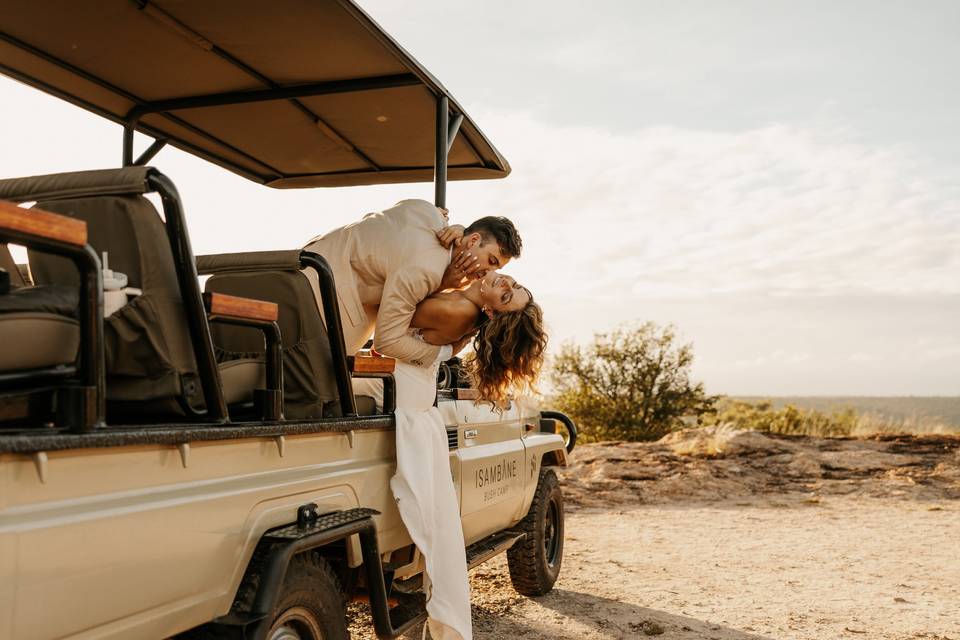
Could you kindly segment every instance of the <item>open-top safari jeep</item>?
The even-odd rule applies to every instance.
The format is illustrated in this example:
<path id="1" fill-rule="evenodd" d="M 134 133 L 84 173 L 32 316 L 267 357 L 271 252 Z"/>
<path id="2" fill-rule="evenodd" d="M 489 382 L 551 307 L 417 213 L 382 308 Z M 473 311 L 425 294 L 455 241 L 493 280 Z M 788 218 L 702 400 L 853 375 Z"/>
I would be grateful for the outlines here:
<path id="1" fill-rule="evenodd" d="M 183 204 L 171 179 L 145 164 L 167 143 L 263 184 L 287 188 L 436 180 L 436 205 L 444 206 L 446 179 L 499 178 L 510 172 L 505 161 L 438 82 L 350 0 L 191 2 L 184 0 L 107 0 L 95 3 L 15 0 L 5 2 L 0 27 L 0 72 L 123 125 L 123 168 L 0 180 L 0 638 L 162 638 L 171 637 L 346 638 L 344 604 L 351 598 L 368 599 L 378 637 L 396 637 L 426 616 L 419 579 L 423 564 L 400 519 L 388 485 L 394 466 L 391 359 L 345 353 L 333 275 L 322 256 L 297 250 L 195 257 L 188 236 Z M 501 414 L 475 399 L 452 364 L 444 368 L 437 404 L 448 426 L 451 471 L 457 487 L 470 566 L 507 551 L 513 584 L 522 594 L 542 594 L 553 586 L 563 557 L 563 505 L 553 466 L 564 465 L 577 433 L 569 419 L 519 400 Z M 384 378 L 384 412 L 351 392 L 351 376 Z M 321 284 L 322 318 L 303 270 L 315 270 Z M 26 246 L 30 264 L 16 265 L 5 243 Z M 156 139 L 136 160 L 134 131 Z M 275 224 L 283 213 L 270 211 L 264 223 Z M 162 202 L 162 218 L 150 200 L 152 193 Z M 203 292 L 197 275 L 210 275 Z"/>

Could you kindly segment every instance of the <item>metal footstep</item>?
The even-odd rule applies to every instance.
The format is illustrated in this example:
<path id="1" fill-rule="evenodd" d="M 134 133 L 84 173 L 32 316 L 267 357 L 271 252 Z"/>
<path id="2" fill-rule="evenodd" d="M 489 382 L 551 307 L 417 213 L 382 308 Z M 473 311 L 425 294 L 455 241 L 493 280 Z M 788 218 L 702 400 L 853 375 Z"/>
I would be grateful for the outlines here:
<path id="1" fill-rule="evenodd" d="M 514 531 L 506 530 L 479 541 L 469 546 L 466 550 L 466 556 L 468 568 L 471 569 L 485 562 L 491 558 L 507 550 L 524 537 L 525 533 L 519 533 Z"/>
<path id="2" fill-rule="evenodd" d="M 389 616 L 391 624 L 395 630 L 403 629 L 406 630 L 426 620 L 428 615 L 426 609 L 426 598 L 423 593 L 407 594 L 392 592 L 391 597 L 397 600 L 399 604 L 389 609 Z"/>
<path id="3" fill-rule="evenodd" d="M 312 503 L 298 508 L 297 523 L 292 524 L 269 531 L 264 535 L 264 539 L 280 541 L 298 540 L 305 537 L 341 527 L 380 514 L 378 510 L 367 508 L 355 508 L 344 510 L 333 511 L 321 514 L 317 513 L 317 505 Z"/>

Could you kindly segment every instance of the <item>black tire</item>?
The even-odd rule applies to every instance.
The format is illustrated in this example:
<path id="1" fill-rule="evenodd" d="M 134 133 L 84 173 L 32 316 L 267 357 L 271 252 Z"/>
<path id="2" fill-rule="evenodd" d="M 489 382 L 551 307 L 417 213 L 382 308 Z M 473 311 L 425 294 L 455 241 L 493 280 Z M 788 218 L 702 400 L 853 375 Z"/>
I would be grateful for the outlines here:
<path id="1" fill-rule="evenodd" d="M 267 640 L 349 640 L 350 636 L 347 629 L 345 601 L 339 581 L 328 563 L 322 558 L 312 553 L 305 553 L 294 557 L 288 569 L 266 636 Z"/>
<path id="2" fill-rule="evenodd" d="M 562 493 L 555 472 L 551 469 L 541 469 L 538 486 L 528 513 L 518 526 L 519 530 L 527 535 L 507 551 L 508 565 L 512 584 L 518 593 L 529 596 L 539 596 L 549 592 L 558 578 L 562 562 L 564 529 L 564 515 Z"/>

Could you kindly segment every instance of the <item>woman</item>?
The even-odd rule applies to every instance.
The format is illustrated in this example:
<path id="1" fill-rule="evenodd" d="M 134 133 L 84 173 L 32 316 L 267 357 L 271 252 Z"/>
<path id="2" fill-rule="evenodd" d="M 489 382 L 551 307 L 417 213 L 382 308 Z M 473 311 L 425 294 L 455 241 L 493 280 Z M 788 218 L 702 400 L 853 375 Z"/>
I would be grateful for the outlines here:
<path id="1" fill-rule="evenodd" d="M 482 400 L 499 405 L 509 396 L 532 389 L 542 365 L 547 338 L 543 325 L 542 311 L 528 290 L 509 276 L 492 271 L 463 290 L 438 292 L 418 304 L 412 320 L 412 333 L 429 344 L 465 346 L 472 335 L 474 352 L 467 360 L 467 366 Z M 439 362 L 430 367 L 419 367 L 398 361 L 394 373 L 397 389 L 397 407 L 424 410 L 433 405 L 436 393 L 436 378 Z M 358 379 L 354 381 L 355 394 L 373 396 L 378 408 L 382 408 L 382 385 L 378 380 Z"/>
<path id="2" fill-rule="evenodd" d="M 445 425 L 434 404 L 439 361 L 428 367 L 420 367 L 397 361 L 394 373 L 396 384 L 396 407 L 397 472 L 390 482 L 402 519 L 425 560 L 428 625 L 432 638 L 471 640 L 470 600 L 459 507 L 450 472 Z M 413 317 L 411 333 L 430 344 L 455 344 L 454 353 L 473 335 L 474 354 L 466 361 L 482 400 L 500 404 L 512 393 L 531 389 L 542 365 L 547 340 L 540 310 L 529 291 L 510 277 L 493 271 L 474 281 L 465 289 L 436 293 L 419 304 Z M 382 384 L 379 380 L 355 379 L 354 393 L 373 396 L 378 406 L 382 408 Z"/>

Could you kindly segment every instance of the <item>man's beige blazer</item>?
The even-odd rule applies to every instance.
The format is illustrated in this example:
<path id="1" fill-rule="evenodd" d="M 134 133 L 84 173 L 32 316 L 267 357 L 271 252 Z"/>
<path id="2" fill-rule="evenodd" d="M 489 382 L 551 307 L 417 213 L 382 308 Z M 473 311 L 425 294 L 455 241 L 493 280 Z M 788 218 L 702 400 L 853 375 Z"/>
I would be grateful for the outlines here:
<path id="1" fill-rule="evenodd" d="M 432 204 L 423 200 L 404 200 L 388 210 L 368 214 L 359 221 L 315 238 L 304 248 L 324 256 L 334 272 L 347 354 L 356 353 L 374 333 L 374 348 L 382 354 L 420 366 L 430 366 L 439 354 L 440 347 L 427 344 L 407 334 L 417 304 L 438 290 L 451 253 L 437 241 L 436 232 L 447 225 L 443 214 Z M 320 300 L 317 277 L 311 268 L 303 271 L 311 282 L 319 308 Z"/>

